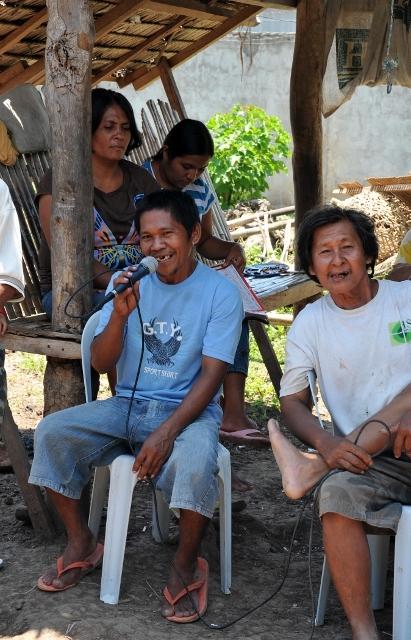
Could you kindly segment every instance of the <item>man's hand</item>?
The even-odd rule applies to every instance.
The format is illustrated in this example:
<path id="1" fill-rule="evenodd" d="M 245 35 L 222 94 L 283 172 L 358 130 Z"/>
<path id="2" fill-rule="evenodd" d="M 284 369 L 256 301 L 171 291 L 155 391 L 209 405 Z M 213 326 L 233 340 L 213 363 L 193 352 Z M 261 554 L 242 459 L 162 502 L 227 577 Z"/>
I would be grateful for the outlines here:
<path id="1" fill-rule="evenodd" d="M 225 258 L 222 268 L 224 268 L 231 264 L 238 270 L 236 271 L 243 272 L 246 262 L 245 255 L 243 249 L 241 245 L 237 243 L 233 243 L 233 244 Z"/>
<path id="2" fill-rule="evenodd" d="M 393 453 L 396 458 L 400 457 L 402 453 L 406 454 L 411 459 L 411 411 L 407 411 L 401 418 L 398 425 L 395 436 L 394 440 L 393 449 Z"/>
<path id="3" fill-rule="evenodd" d="M 358 474 L 365 472 L 372 463 L 372 457 L 363 449 L 346 438 L 335 436 L 330 436 L 325 442 L 318 447 L 318 451 L 323 458 L 330 469 L 343 469 Z"/>
<path id="4" fill-rule="evenodd" d="M 123 292 L 115 296 L 113 300 L 113 307 L 118 316 L 123 317 L 128 317 L 132 311 L 136 308 L 139 297 L 139 282 L 136 282 L 133 287 L 129 287 Z M 137 268 L 137 266 L 130 266 L 115 279 L 113 283 L 114 287 L 120 284 L 129 284 L 129 280 L 134 272 Z"/>
<path id="5" fill-rule="evenodd" d="M 162 466 L 170 454 L 174 443 L 174 437 L 169 434 L 161 425 L 145 440 L 140 451 L 136 457 L 133 466 L 133 470 L 137 475 L 139 480 L 155 477 L 159 472 Z"/>

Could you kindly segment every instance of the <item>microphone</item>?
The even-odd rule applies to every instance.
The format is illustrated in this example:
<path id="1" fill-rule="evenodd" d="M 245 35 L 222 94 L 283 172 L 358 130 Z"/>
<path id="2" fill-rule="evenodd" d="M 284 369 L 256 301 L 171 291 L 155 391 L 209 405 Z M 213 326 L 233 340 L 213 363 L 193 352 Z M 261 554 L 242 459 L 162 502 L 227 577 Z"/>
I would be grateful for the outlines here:
<path id="1" fill-rule="evenodd" d="M 140 280 L 144 277 L 156 271 L 158 267 L 158 261 L 152 256 L 148 256 L 143 258 L 135 271 L 133 271 L 128 283 L 122 283 L 115 286 L 112 291 L 105 295 L 104 299 L 95 307 L 94 311 L 100 310 L 105 304 L 130 287 L 136 282 Z"/>

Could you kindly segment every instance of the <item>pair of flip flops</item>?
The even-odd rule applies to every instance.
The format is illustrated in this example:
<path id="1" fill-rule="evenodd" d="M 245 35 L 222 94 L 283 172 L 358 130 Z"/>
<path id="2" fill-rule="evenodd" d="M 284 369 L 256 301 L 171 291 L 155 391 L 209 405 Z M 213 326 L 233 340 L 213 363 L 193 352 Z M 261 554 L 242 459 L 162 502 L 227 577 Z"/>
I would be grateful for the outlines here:
<path id="1" fill-rule="evenodd" d="M 270 441 L 268 437 L 257 429 L 249 428 L 247 429 L 232 431 L 225 431 L 220 429 L 220 439 L 234 444 L 251 446 L 256 448 L 270 446 Z"/>
<path id="2" fill-rule="evenodd" d="M 197 563 L 196 580 L 182 589 L 176 596 L 173 596 L 166 585 L 163 591 L 163 595 L 170 606 L 174 607 L 183 597 L 188 597 L 188 593 L 192 594 L 196 592 L 197 594 L 196 612 L 189 616 L 180 616 L 176 615 L 166 616 L 166 619 L 171 622 L 182 623 L 188 623 L 196 621 L 207 611 L 208 585 L 208 562 L 203 558 L 198 556 Z"/>
<path id="3" fill-rule="evenodd" d="M 44 582 L 44 577 L 40 576 L 37 582 L 37 586 L 41 591 L 54 592 L 64 591 L 77 585 L 83 577 L 98 567 L 102 560 L 104 552 L 104 548 L 102 544 L 98 543 L 95 550 L 84 560 L 71 563 L 63 568 L 63 556 L 60 556 L 57 560 L 56 567 L 57 569 L 56 578 L 59 578 L 69 571 L 76 569 L 80 570 L 73 581 L 61 587 L 57 587 L 52 584 L 48 584 Z"/>

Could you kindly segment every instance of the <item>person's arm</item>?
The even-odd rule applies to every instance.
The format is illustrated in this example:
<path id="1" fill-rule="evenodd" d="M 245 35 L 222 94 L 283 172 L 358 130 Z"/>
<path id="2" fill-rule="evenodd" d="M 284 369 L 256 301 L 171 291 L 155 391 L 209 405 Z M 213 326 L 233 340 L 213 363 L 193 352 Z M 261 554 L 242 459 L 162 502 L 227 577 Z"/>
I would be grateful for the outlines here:
<path id="1" fill-rule="evenodd" d="M 51 234 L 50 230 L 51 226 L 52 206 L 52 197 L 50 194 L 40 195 L 38 203 L 39 216 L 41 228 L 49 248 L 51 243 Z"/>
<path id="2" fill-rule="evenodd" d="M 330 469 L 341 468 L 357 473 L 361 473 L 366 470 L 372 461 L 371 456 L 361 448 L 346 438 L 333 435 L 322 428 L 310 409 L 310 400 L 309 387 L 299 392 L 281 397 L 281 411 L 287 425 L 292 433 L 296 435 L 298 439 L 316 449 Z"/>
<path id="3" fill-rule="evenodd" d="M 220 239 L 213 235 L 212 228 L 212 211 L 210 210 L 202 217 L 201 224 L 201 236 L 200 241 L 197 246 L 197 250 L 200 255 L 211 260 L 224 260 L 223 267 L 233 264 L 236 269 L 240 271 L 244 269 L 246 262 L 244 252 L 240 244 L 232 241 L 228 241 Z"/>
<path id="4" fill-rule="evenodd" d="M 168 419 L 163 422 L 144 442 L 141 449 L 134 462 L 133 469 L 138 475 L 139 479 L 151 478 L 157 475 L 172 449 L 174 441 L 182 430 L 196 419 L 208 405 L 221 385 L 228 366 L 225 362 L 209 357 L 203 356 L 201 372 L 188 394 Z"/>
<path id="5" fill-rule="evenodd" d="M 137 300 L 139 299 L 139 284 L 137 281 L 132 288 L 127 288 L 123 293 L 116 295 L 113 301 L 113 310 L 106 326 L 101 333 L 94 338 L 91 347 L 91 365 L 100 373 L 105 373 L 113 369 L 116 365 L 122 353 L 124 337 L 124 331 L 129 315 L 136 307 Z M 124 283 L 128 283 L 133 271 L 136 267 L 131 267 L 114 280 L 113 286 Z"/>
<path id="6" fill-rule="evenodd" d="M 394 266 L 391 272 L 387 275 L 387 279 L 394 281 L 402 281 L 411 279 L 411 264 L 403 263 L 398 263 L 394 265 Z"/>
<path id="7" fill-rule="evenodd" d="M 50 249 L 51 243 L 51 231 L 52 203 L 52 196 L 47 194 L 39 197 L 39 215 L 41 227 L 48 246 Z M 111 279 L 112 273 L 108 272 L 107 271 L 106 267 L 96 260 L 93 260 L 93 273 L 94 277 L 93 282 L 93 286 L 98 289 L 106 289 Z"/>

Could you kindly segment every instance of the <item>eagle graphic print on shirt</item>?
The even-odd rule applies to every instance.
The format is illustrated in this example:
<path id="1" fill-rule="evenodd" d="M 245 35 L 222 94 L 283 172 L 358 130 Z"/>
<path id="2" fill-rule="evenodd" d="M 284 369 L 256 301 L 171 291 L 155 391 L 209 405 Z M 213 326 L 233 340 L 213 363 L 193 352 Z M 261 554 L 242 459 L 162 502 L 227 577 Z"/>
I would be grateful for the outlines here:
<path id="1" fill-rule="evenodd" d="M 148 363 L 171 367 L 175 365 L 171 358 L 172 356 L 176 355 L 181 346 L 182 336 L 182 332 L 178 322 L 174 318 L 168 331 L 164 330 L 168 323 L 157 321 L 157 318 L 152 318 L 150 322 L 144 324 L 144 338 L 145 346 L 152 355 L 148 360 Z M 161 336 L 165 334 L 165 339 Z"/>

